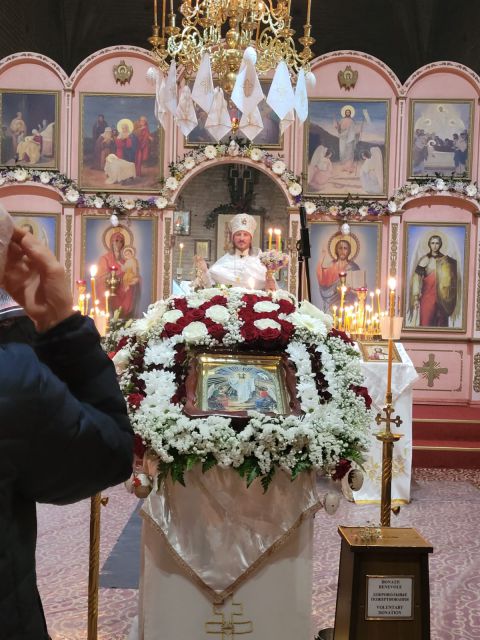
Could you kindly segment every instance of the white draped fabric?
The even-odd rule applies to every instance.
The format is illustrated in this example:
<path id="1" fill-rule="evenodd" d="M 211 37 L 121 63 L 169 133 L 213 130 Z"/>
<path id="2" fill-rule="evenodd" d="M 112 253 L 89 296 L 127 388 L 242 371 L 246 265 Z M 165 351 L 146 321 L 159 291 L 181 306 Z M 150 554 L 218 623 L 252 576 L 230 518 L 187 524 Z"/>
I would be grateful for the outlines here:
<path id="1" fill-rule="evenodd" d="M 313 515 L 320 505 L 316 491 L 314 474 L 301 474 L 293 483 L 286 473 L 278 471 L 265 495 L 258 480 L 249 489 L 235 471 L 216 467 L 204 474 L 196 468 L 186 474 L 186 487 L 168 482 L 162 485 L 160 492 L 152 492 L 143 507 L 142 557 L 138 629 L 133 629 L 130 638 L 142 640 L 180 640 L 205 636 L 207 623 L 234 622 L 253 626 L 255 637 L 282 640 L 311 640 L 311 611 Z"/>
<path id="2" fill-rule="evenodd" d="M 410 501 L 411 468 L 412 458 L 412 386 L 419 377 L 414 366 L 402 344 L 396 343 L 396 347 L 402 362 L 392 364 L 392 394 L 395 411 L 392 417 L 399 415 L 402 421 L 400 428 L 392 427 L 392 431 L 403 434 L 402 438 L 394 445 L 393 452 L 392 477 L 392 504 L 404 504 Z M 382 443 L 373 435 L 382 429 L 375 423 L 375 417 L 385 405 L 385 397 L 387 381 L 387 362 L 362 362 L 362 371 L 365 378 L 365 382 L 373 401 L 372 407 L 371 444 L 365 464 L 364 483 L 360 491 L 352 493 L 356 503 L 380 503 L 381 493 Z"/>
<path id="3" fill-rule="evenodd" d="M 214 263 L 208 272 L 210 280 L 209 284 L 223 284 L 256 289 L 265 289 L 266 270 L 265 266 L 261 263 L 257 255 L 242 255 L 237 250 L 232 254 L 226 254 Z M 253 284 L 249 279 L 253 279 Z"/>

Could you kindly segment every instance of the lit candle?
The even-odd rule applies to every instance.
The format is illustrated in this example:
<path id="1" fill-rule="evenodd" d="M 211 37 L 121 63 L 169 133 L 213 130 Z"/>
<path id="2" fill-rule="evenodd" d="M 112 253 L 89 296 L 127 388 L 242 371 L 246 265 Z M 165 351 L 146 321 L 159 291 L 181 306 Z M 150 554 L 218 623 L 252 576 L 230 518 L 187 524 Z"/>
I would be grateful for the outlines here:
<path id="1" fill-rule="evenodd" d="M 106 289 L 104 296 L 105 294 L 105 311 L 108 316 L 109 314 L 109 302 L 110 292 L 107 290 Z"/>
<path id="2" fill-rule="evenodd" d="M 333 312 L 333 328 L 336 329 L 336 321 L 337 319 L 336 314 L 337 310 L 337 306 L 333 306 L 332 308 Z"/>
<path id="3" fill-rule="evenodd" d="M 272 248 L 273 230 L 273 228 L 269 228 L 268 231 L 268 249 L 271 250 Z"/>
<path id="4" fill-rule="evenodd" d="M 170 0 L 170 13 L 172 14 L 174 13 L 173 6 L 173 0 Z"/>
<path id="5" fill-rule="evenodd" d="M 97 270 L 97 265 L 92 265 L 90 268 L 90 272 L 91 280 L 90 278 L 91 286 L 91 296 L 93 303 L 94 305 L 96 300 L 95 278 L 97 274 L 98 268 Z"/>
<path id="6" fill-rule="evenodd" d="M 380 304 L 380 293 L 381 293 L 380 289 L 377 288 L 375 292 L 377 297 L 377 309 L 379 315 L 381 313 Z"/>
<path id="7" fill-rule="evenodd" d="M 344 305 L 345 293 L 346 295 L 347 287 L 344 285 L 342 285 L 341 290 L 341 295 L 340 308 L 343 309 Z"/>
<path id="8" fill-rule="evenodd" d="M 390 290 L 389 307 L 389 315 L 390 319 L 389 326 L 388 353 L 387 387 L 387 403 L 391 403 L 391 387 L 392 373 L 393 351 L 393 333 L 395 309 L 395 296 L 396 282 L 395 278 L 389 278 L 388 285 Z"/>
<path id="9" fill-rule="evenodd" d="M 255 279 L 253 277 L 249 277 L 251 278 L 248 278 L 248 284 L 250 288 L 251 289 L 253 290 L 255 286 Z"/>
<path id="10" fill-rule="evenodd" d="M 176 268 L 180 269 L 182 268 L 182 264 L 183 252 L 184 245 L 185 244 L 181 243 L 179 245 L 180 251 L 179 256 L 178 267 Z"/>
<path id="11" fill-rule="evenodd" d="M 281 231 L 280 229 L 276 229 L 275 228 L 274 233 L 276 237 L 276 250 L 279 251 L 281 250 Z"/>
<path id="12" fill-rule="evenodd" d="M 309 24 L 310 24 L 311 8 L 311 0 L 307 0 L 307 14 L 306 23 Z"/>

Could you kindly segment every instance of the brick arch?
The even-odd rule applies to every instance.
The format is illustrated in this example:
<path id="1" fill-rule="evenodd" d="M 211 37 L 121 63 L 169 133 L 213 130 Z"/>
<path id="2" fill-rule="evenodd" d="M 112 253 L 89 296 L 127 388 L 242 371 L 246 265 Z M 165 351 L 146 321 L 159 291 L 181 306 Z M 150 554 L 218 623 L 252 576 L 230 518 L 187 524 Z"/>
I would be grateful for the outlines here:
<path id="1" fill-rule="evenodd" d="M 208 160 L 197 165 L 186 174 L 179 184 L 179 186 L 172 195 L 170 200 L 172 205 L 175 204 L 184 188 L 195 177 L 208 169 L 224 165 L 233 164 L 242 164 L 257 169 L 269 177 L 279 188 L 283 194 L 286 200 L 287 206 L 291 207 L 296 205 L 294 198 L 289 192 L 287 186 L 283 180 L 261 161 L 257 162 L 245 157 L 225 156 L 226 157 L 216 158 L 212 160 Z"/>

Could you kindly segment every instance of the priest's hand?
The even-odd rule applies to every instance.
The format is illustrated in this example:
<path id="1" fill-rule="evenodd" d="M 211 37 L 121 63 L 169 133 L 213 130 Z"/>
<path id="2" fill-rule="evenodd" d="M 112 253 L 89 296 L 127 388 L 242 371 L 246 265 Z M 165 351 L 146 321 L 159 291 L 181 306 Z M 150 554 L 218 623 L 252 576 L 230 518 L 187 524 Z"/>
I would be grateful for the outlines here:
<path id="1" fill-rule="evenodd" d="M 44 332 L 72 315 L 73 300 L 66 278 L 65 271 L 51 251 L 35 238 L 31 233 L 15 228 L 13 234 L 8 253 L 4 281 L 4 287 L 8 292 L 25 310 L 36 326 L 37 331 Z"/>

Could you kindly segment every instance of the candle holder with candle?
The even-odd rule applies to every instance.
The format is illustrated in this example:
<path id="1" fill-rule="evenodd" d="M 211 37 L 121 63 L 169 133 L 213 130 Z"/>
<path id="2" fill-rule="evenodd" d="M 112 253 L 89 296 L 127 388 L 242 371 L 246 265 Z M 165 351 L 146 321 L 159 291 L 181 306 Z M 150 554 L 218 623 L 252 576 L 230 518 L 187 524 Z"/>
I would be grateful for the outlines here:
<path id="1" fill-rule="evenodd" d="M 267 278 L 272 277 L 277 273 L 283 268 L 287 267 L 289 263 L 289 255 L 277 250 L 272 249 L 259 253 L 259 259 L 262 264 L 266 267 L 267 271 Z"/>
<path id="2" fill-rule="evenodd" d="M 86 304 L 85 306 L 87 285 L 85 280 L 81 279 L 76 280 L 77 291 L 78 295 L 77 297 L 78 303 L 78 307 L 82 315 L 86 315 Z"/>
<path id="3" fill-rule="evenodd" d="M 118 268 L 115 264 L 110 267 L 110 272 L 106 278 L 106 284 L 108 287 L 111 297 L 116 296 L 118 287 L 120 283 L 120 278 L 118 274 Z"/>
<path id="4" fill-rule="evenodd" d="M 395 410 L 393 405 L 392 386 L 393 342 L 400 338 L 402 322 L 402 318 L 395 316 L 395 297 L 396 281 L 392 277 L 389 281 L 389 316 L 381 319 L 382 337 L 388 340 L 388 352 L 387 385 L 385 400 L 385 405 L 382 411 L 378 413 L 375 419 L 377 425 L 385 425 L 384 429 L 376 434 L 376 438 L 382 442 L 382 476 L 381 499 L 381 526 L 390 527 L 391 507 L 391 493 L 393 446 L 403 435 L 391 432 L 391 425 L 398 427 L 402 424 L 401 416 L 391 417 Z"/>

